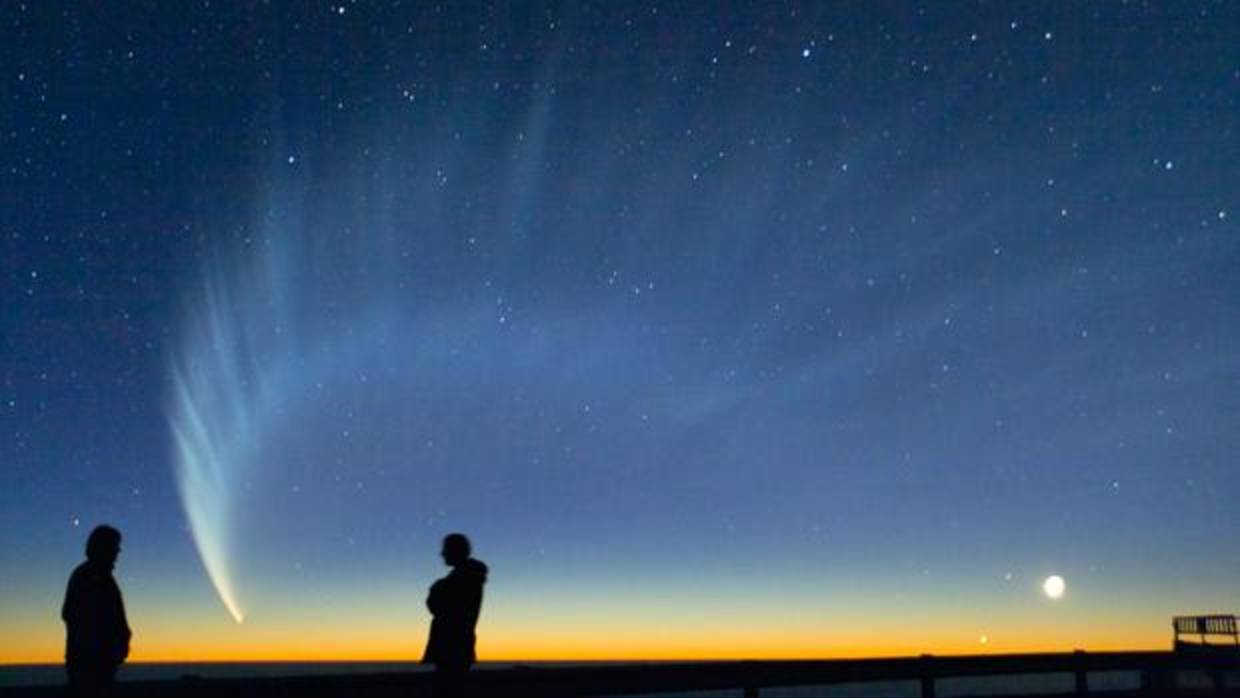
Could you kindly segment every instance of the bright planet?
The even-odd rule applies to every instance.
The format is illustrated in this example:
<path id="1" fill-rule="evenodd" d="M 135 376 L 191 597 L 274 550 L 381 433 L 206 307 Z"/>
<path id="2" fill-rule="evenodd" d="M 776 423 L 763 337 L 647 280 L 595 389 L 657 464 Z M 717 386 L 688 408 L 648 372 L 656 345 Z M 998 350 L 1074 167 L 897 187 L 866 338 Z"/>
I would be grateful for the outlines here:
<path id="1" fill-rule="evenodd" d="M 1046 578 L 1042 585 L 1043 593 L 1049 598 L 1055 600 L 1062 598 L 1066 590 L 1066 582 L 1060 575 L 1053 575 Z"/>

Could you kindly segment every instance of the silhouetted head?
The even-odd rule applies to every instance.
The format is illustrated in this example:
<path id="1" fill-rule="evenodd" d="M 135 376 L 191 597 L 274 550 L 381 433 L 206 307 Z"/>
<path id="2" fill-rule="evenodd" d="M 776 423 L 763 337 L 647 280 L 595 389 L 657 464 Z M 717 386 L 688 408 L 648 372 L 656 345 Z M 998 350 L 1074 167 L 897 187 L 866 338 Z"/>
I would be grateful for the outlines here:
<path id="1" fill-rule="evenodd" d="M 444 537 L 442 548 L 441 555 L 446 565 L 455 567 L 469 559 L 472 551 L 471 545 L 469 540 L 464 534 L 458 533 L 452 533 Z"/>
<path id="2" fill-rule="evenodd" d="M 110 568 L 114 565 L 121 548 L 121 533 L 114 527 L 107 525 L 99 525 L 91 533 L 86 544 L 86 556 L 91 562 L 104 565 Z"/>

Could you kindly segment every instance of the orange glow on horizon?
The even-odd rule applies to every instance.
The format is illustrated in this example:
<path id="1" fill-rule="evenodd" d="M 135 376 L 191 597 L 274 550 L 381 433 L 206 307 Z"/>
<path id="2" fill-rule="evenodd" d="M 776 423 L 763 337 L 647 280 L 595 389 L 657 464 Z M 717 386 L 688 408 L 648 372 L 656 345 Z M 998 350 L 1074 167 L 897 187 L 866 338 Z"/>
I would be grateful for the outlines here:
<path id="1" fill-rule="evenodd" d="M 576 637 L 562 633 L 522 633 L 517 629 L 480 632 L 479 655 L 481 661 L 501 662 L 608 661 L 678 661 L 814 659 L 915 656 L 925 653 L 967 655 L 1070 651 L 1076 649 L 1103 651 L 1167 649 L 1169 642 L 1162 633 L 1130 634 L 1111 630 L 1081 633 L 1072 640 L 1046 633 L 1026 632 L 1019 637 L 1005 638 L 1000 634 L 988 635 L 984 643 L 975 635 L 954 630 L 922 631 L 911 630 L 905 637 L 891 638 L 856 633 L 850 638 L 838 633 L 829 637 L 773 633 L 766 635 L 741 628 L 731 633 L 668 633 L 620 629 L 606 637 Z M 337 641 L 307 641 L 305 635 L 257 636 L 245 641 L 203 634 L 190 637 L 163 637 L 159 643 L 145 643 L 137 635 L 129 662 L 415 662 L 420 659 L 425 629 L 411 628 L 399 638 L 384 634 L 368 640 L 340 636 Z M 43 632 L 23 646 L 6 646 L 0 664 L 41 664 L 62 662 L 63 636 Z"/>
<path id="2" fill-rule="evenodd" d="M 535 607 L 500 597 L 485 611 L 478 630 L 478 655 L 482 661 L 659 661 L 815 659 L 959 654 L 964 655 L 1039 652 L 1168 649 L 1171 631 L 1161 611 L 1118 606 L 1101 611 L 1034 605 L 1024 609 L 962 610 L 945 607 L 894 609 L 879 604 L 824 607 L 812 612 L 753 602 L 747 607 L 724 599 L 707 598 L 694 605 L 643 598 L 639 604 L 609 606 L 560 597 L 554 606 Z M 418 605 L 375 601 L 353 605 L 338 612 L 297 613 L 294 607 L 276 609 L 238 625 L 215 607 L 180 608 L 159 598 L 133 604 L 129 622 L 134 629 L 130 662 L 276 662 L 419 661 L 428 630 L 428 617 Z M 0 664 L 59 663 L 63 658 L 64 628 L 55 615 L 41 610 L 48 604 L 32 603 L 23 604 L 0 635 Z"/>

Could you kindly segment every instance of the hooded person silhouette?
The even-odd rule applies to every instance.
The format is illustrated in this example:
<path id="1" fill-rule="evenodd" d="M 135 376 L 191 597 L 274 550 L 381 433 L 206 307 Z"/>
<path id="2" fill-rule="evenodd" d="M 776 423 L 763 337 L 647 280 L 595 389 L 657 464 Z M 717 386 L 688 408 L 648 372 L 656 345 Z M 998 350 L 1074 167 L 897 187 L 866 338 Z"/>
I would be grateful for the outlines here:
<path id="1" fill-rule="evenodd" d="M 111 572 L 120 553 L 121 533 L 111 526 L 101 525 L 92 530 L 86 545 L 86 561 L 77 566 L 69 578 L 61 613 L 66 626 L 66 646 L 65 657 L 70 693 L 74 696 L 105 696 L 111 691 L 117 670 L 128 656 L 131 631 L 128 626 L 121 592 Z"/>
<path id="2" fill-rule="evenodd" d="M 453 570 L 431 586 L 426 604 L 433 618 L 422 662 L 435 664 L 434 695 L 438 698 L 455 698 L 464 695 L 466 674 L 476 660 L 475 645 L 475 628 L 479 615 L 488 569 L 484 563 L 471 557 L 471 546 L 467 536 L 454 532 L 443 539 L 441 557 Z"/>

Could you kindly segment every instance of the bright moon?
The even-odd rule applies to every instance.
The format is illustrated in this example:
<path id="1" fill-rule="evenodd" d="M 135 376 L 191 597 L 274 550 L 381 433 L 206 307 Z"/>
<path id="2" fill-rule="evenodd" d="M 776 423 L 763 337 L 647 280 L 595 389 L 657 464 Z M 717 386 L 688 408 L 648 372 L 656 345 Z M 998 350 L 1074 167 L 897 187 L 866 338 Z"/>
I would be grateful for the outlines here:
<path id="1" fill-rule="evenodd" d="M 1057 575 L 1053 575 L 1046 578 L 1042 585 L 1043 592 L 1049 599 L 1058 599 L 1062 597 L 1066 589 L 1066 584 L 1063 578 Z"/>

